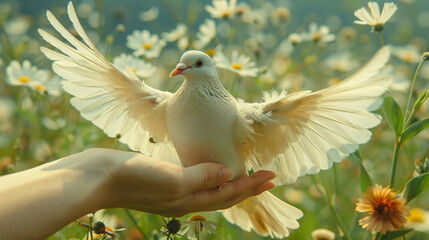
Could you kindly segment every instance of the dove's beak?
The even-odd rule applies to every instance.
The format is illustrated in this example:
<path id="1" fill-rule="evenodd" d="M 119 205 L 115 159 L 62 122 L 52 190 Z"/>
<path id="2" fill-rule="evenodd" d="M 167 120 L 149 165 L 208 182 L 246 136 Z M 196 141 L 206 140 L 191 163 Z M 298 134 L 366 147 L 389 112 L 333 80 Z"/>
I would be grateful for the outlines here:
<path id="1" fill-rule="evenodd" d="M 191 68 L 190 66 L 186 66 L 184 63 L 180 63 L 178 64 L 177 64 L 176 68 L 170 73 L 169 77 L 173 77 L 176 76 L 180 74 L 187 69 Z"/>

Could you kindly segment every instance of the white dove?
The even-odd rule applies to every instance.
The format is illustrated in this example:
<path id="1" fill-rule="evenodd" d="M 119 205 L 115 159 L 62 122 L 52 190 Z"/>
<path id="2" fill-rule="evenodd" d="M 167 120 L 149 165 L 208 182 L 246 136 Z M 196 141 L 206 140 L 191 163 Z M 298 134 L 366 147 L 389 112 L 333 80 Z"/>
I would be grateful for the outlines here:
<path id="1" fill-rule="evenodd" d="M 226 165 L 232 170 L 234 179 L 244 176 L 251 169 L 255 170 L 266 169 L 277 173 L 276 184 L 291 183 L 304 174 L 316 174 L 319 170 L 330 168 L 334 162 L 339 162 L 358 149 L 359 145 L 367 142 L 372 135 L 368 129 L 380 124 L 381 117 L 370 112 L 381 106 L 383 94 L 391 82 L 390 78 L 377 74 L 389 59 L 390 53 L 387 47 L 382 48 L 364 68 L 352 76 L 333 86 L 316 92 L 304 91 L 290 94 L 273 92 L 264 94 L 263 103 L 247 103 L 242 100 L 236 100 L 222 85 L 212 59 L 201 51 L 187 51 L 169 76 L 184 75 L 185 81 L 174 94 L 153 89 L 137 78 L 121 72 L 101 55 L 85 33 L 70 2 L 68 6 L 68 15 L 83 43 L 66 30 L 51 12 L 47 10 L 47 18 L 51 24 L 72 46 L 67 45 L 43 30 L 38 31 L 44 39 L 58 49 L 61 53 L 42 47 L 41 51 L 53 62 L 53 70 L 64 79 L 62 83 L 64 90 L 72 95 L 71 104 L 80 111 L 81 115 L 102 129 L 111 137 L 121 134 L 120 140 L 132 149 L 164 159 L 179 159 L 184 167 L 207 161 L 215 162 Z M 300 210 L 282 201 L 269 192 L 265 192 L 221 212 L 227 219 L 247 231 L 252 229 L 261 235 L 281 238 L 289 235 L 289 229 L 299 228 L 297 220 L 303 215 Z"/>

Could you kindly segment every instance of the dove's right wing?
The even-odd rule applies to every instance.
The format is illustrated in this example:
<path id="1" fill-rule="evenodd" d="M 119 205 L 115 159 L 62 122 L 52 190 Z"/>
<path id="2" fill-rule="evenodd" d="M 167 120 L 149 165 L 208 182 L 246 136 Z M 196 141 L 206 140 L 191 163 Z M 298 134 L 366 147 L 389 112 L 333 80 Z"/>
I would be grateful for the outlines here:
<path id="1" fill-rule="evenodd" d="M 310 173 L 316 173 L 320 170 L 330 168 L 334 162 L 339 162 L 358 149 L 359 145 L 367 142 L 371 138 L 371 133 L 368 129 L 373 128 L 381 122 L 381 117 L 371 112 L 380 107 L 383 99 L 381 95 L 386 91 L 391 82 L 391 77 L 379 75 L 380 71 L 386 64 L 391 54 L 387 46 L 379 51 L 365 67 L 350 77 L 335 85 L 316 92 L 304 91 L 286 95 L 284 92 L 280 94 L 266 94 L 264 103 L 246 103 L 242 101 L 238 105 L 240 113 L 251 123 L 251 131 L 247 130 L 246 134 L 251 134 L 248 138 L 247 144 L 243 145 L 248 147 L 253 155 L 249 159 L 252 166 L 255 170 L 266 169 L 276 172 L 277 177 L 273 182 L 283 184 L 294 182 L 297 177 Z"/>
<path id="2" fill-rule="evenodd" d="M 165 115 L 166 111 L 166 103 L 173 93 L 160 91 L 149 87 L 136 77 L 130 78 L 116 68 L 104 58 L 87 36 L 79 22 L 71 1 L 68 6 L 69 17 L 76 31 L 86 44 L 79 41 L 59 22 L 51 12 L 47 10 L 47 16 L 50 23 L 73 47 L 67 45 L 41 29 L 38 30 L 43 39 L 58 49 L 61 53 L 42 47 L 41 51 L 50 59 L 54 61 L 53 70 L 64 79 L 62 83 L 64 90 L 74 96 L 71 100 L 72 105 L 79 110 L 82 116 L 102 129 L 110 137 L 121 135 L 120 141 L 126 143 L 131 149 L 136 150 L 159 157 L 163 157 L 161 153 L 168 153 L 174 155 L 167 160 L 173 158 L 178 159 L 177 154 L 170 143 L 167 131 Z M 149 141 L 151 137 L 159 144 L 154 144 Z"/>

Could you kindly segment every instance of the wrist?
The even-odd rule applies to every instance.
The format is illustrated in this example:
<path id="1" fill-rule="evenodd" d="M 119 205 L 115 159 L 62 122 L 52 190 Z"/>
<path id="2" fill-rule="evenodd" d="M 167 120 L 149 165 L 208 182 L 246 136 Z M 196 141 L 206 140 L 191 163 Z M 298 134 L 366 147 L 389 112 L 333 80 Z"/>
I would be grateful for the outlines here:
<path id="1" fill-rule="evenodd" d="M 86 213 L 94 212 L 100 209 L 110 208 L 109 200 L 111 197 L 109 190 L 109 186 L 111 183 L 112 160 L 111 153 L 114 150 L 104 149 L 97 149 L 95 148 L 86 150 L 83 152 L 76 155 L 77 159 L 71 159 L 80 173 L 80 174 L 75 177 L 79 178 L 77 182 L 81 187 L 83 197 L 80 204 L 84 205 Z"/>

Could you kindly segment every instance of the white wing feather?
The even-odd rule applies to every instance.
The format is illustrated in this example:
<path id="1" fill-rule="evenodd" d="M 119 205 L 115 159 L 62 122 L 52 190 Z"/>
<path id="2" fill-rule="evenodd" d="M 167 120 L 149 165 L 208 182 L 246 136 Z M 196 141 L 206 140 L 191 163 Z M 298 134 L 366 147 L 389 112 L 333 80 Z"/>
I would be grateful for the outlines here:
<path id="1" fill-rule="evenodd" d="M 370 128 L 374 127 L 380 123 L 381 117 L 370 112 L 380 107 L 382 103 L 382 95 L 391 83 L 391 77 L 378 75 L 379 71 L 387 62 L 390 56 L 389 47 L 383 47 L 363 69 L 338 84 L 316 92 L 305 91 L 287 95 L 283 92 L 280 94 L 276 93 L 266 94 L 262 103 L 251 103 L 239 102 L 239 111 L 252 123 L 251 150 L 250 164 L 256 169 L 267 169 L 276 172 L 278 176 L 274 181 L 279 184 L 293 183 L 297 177 L 310 173 L 316 173 L 321 169 L 329 169 L 334 162 L 339 162 L 358 149 L 359 145 L 367 142 L 371 136 Z"/>
<path id="2" fill-rule="evenodd" d="M 166 103 L 173 93 L 160 91 L 149 87 L 136 76 L 132 79 L 120 71 L 104 58 L 87 36 L 77 17 L 72 2 L 68 6 L 68 15 L 75 29 L 85 44 L 76 39 L 55 17 L 51 12 L 47 10 L 47 18 L 55 29 L 72 47 L 64 43 L 43 30 L 39 29 L 40 36 L 61 52 L 56 52 L 42 46 L 41 51 L 53 62 L 53 70 L 64 79 L 62 83 L 64 90 L 74 96 L 71 100 L 72 105 L 79 110 L 83 117 L 102 129 L 110 137 L 114 137 L 118 134 L 122 134 L 120 140 L 128 145 L 131 149 L 140 151 L 143 153 L 179 163 L 177 154 L 169 139 L 165 119 Z M 155 140 L 158 144 L 149 143 L 150 136 Z"/>

